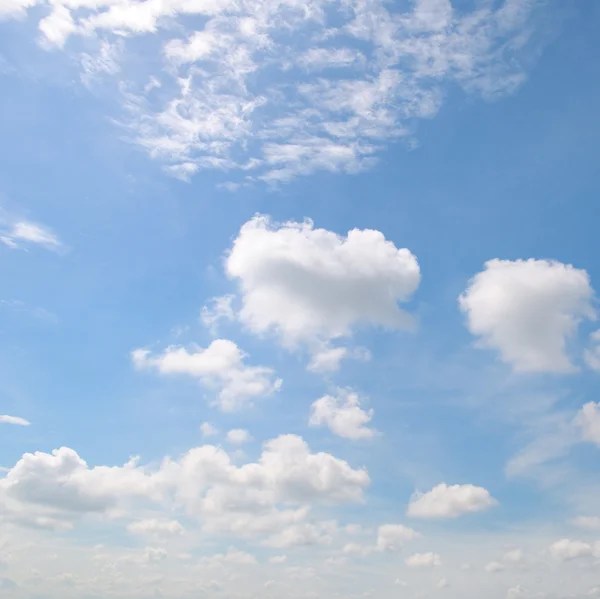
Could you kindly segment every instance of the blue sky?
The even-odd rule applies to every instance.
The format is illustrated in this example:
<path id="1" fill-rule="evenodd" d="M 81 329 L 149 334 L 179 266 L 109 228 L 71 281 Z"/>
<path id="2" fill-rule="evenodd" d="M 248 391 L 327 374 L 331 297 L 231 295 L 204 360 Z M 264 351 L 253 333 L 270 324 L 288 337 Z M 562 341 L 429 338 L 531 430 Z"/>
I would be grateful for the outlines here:
<path id="1" fill-rule="evenodd" d="M 566 4 L 551 0 L 353 2 L 102 1 L 34 2 L 0 0 L 0 277 L 0 383 L 0 590 L 11 599 L 69 598 L 314 597 L 596 597 L 600 542 L 598 463 L 600 432 L 598 301 L 597 166 L 600 8 L 592 0 Z"/>

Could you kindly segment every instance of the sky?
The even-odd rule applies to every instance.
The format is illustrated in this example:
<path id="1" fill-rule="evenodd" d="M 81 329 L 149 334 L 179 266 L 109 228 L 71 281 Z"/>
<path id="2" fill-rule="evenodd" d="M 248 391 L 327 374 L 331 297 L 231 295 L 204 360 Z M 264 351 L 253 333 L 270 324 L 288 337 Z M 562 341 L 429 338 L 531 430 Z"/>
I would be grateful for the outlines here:
<path id="1" fill-rule="evenodd" d="M 600 597 L 600 339 L 597 141 L 600 136 L 600 3 L 590 0 L 0 0 L 0 596 L 9 599 L 552 599 Z"/>

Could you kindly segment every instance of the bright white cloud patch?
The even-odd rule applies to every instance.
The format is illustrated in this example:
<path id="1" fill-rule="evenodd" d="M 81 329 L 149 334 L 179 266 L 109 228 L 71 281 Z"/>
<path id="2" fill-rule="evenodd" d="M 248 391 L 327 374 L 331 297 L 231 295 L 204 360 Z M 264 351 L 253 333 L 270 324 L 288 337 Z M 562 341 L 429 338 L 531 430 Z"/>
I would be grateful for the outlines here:
<path id="1" fill-rule="evenodd" d="M 30 221 L 19 221 L 14 223 L 8 229 L 0 229 L 0 241 L 6 245 L 13 248 L 17 248 L 29 245 L 38 245 L 50 250 L 59 250 L 63 245 L 58 236 L 47 227 Z"/>
<path id="2" fill-rule="evenodd" d="M 132 359 L 135 366 L 140 369 L 151 369 L 165 375 L 183 374 L 199 378 L 206 386 L 217 389 L 216 404 L 224 411 L 234 411 L 252 403 L 255 399 L 267 396 L 278 390 L 281 385 L 281 380 L 275 378 L 272 368 L 248 366 L 244 363 L 245 355 L 233 341 L 219 339 L 212 342 L 207 348 L 193 347 L 190 351 L 182 347 L 170 346 L 161 354 L 153 357 L 148 349 L 137 349 L 132 352 Z"/>
<path id="3" fill-rule="evenodd" d="M 414 494 L 408 507 L 407 514 L 412 517 L 433 519 L 438 518 L 455 518 L 464 514 L 484 511 L 497 504 L 495 500 L 486 489 L 472 485 L 448 485 L 441 483 L 426 493 L 418 493 Z"/>
<path id="4" fill-rule="evenodd" d="M 503 361 L 510 364 L 518 371 L 543 372 L 571 372 L 575 369 L 567 353 L 567 341 L 574 335 L 581 320 L 594 317 L 595 313 L 591 303 L 593 293 L 587 272 L 555 261 L 533 259 L 512 261 L 495 259 L 485 263 L 485 270 L 479 273 L 471 280 L 467 289 L 459 298 L 460 307 L 467 315 L 467 322 L 470 332 L 480 338 L 481 346 L 498 350 Z"/>
<path id="5" fill-rule="evenodd" d="M 439 555 L 435 553 L 431 552 L 425 553 L 417 553 L 410 556 L 405 560 L 406 565 L 411 568 L 421 568 L 432 567 L 441 565 L 441 559 Z"/>
<path id="6" fill-rule="evenodd" d="M 240 320 L 255 333 L 275 332 L 285 345 L 292 347 L 305 342 L 318 354 L 329 340 L 349 336 L 357 325 L 370 325 L 396 329 L 411 328 L 413 319 L 399 307 L 399 303 L 408 301 L 419 285 L 420 279 L 419 265 L 413 254 L 407 249 L 399 249 L 380 232 L 373 230 L 353 230 L 345 237 L 324 229 L 316 229 L 311 221 L 274 224 L 266 216 L 258 216 L 243 225 L 226 260 L 226 274 L 239 282 L 243 305 L 239 314 Z"/>
<path id="7" fill-rule="evenodd" d="M 136 515 L 136 506 L 148 504 L 178 510 L 201 522 L 207 531 L 226 531 L 239 536 L 267 535 L 265 543 L 279 547 L 311 542 L 311 535 L 321 537 L 330 529 L 325 525 L 306 521 L 311 503 L 362 502 L 363 492 L 370 482 L 367 470 L 354 469 L 346 462 L 327 453 L 312 453 L 302 438 L 292 435 L 282 435 L 266 443 L 257 462 L 236 466 L 223 449 L 210 445 L 205 445 L 191 449 L 177 460 L 167 458 L 155 469 L 141 467 L 135 459 L 120 467 L 88 466 L 73 449 L 63 448 L 47 453 L 25 454 L 0 480 L 0 502 L 3 520 L 40 528 L 67 529 L 84 516 Z M 180 531 L 176 523 L 149 519 L 130 524 L 130 532 L 155 534 Z"/>
<path id="8" fill-rule="evenodd" d="M 23 418 L 15 416 L 5 415 L 0 415 L 0 423 L 2 423 L 23 426 L 29 426 L 30 422 Z"/>
<path id="9" fill-rule="evenodd" d="M 407 542 L 418 538 L 422 535 L 412 529 L 399 524 L 386 524 L 379 527 L 377 533 L 377 549 L 381 551 L 397 551 Z"/>
<path id="10" fill-rule="evenodd" d="M 582 407 L 575 419 L 575 423 L 580 429 L 583 440 L 600 445 L 600 403 L 589 402 Z"/>
<path id="11" fill-rule="evenodd" d="M 314 427 L 327 426 L 332 433 L 338 436 L 354 440 L 371 438 L 376 434 L 375 430 L 367 427 L 374 414 L 373 409 L 366 411 L 361 408 L 361 399 L 357 393 L 340 390 L 340 395 L 336 397 L 327 395 L 317 400 L 311 405 L 309 425 Z"/>
<path id="12" fill-rule="evenodd" d="M 591 556 L 594 552 L 593 548 L 590 544 L 580 541 L 567 539 L 565 538 L 553 543 L 549 548 L 550 555 L 555 558 L 561 560 L 571 560 L 583 557 Z"/>

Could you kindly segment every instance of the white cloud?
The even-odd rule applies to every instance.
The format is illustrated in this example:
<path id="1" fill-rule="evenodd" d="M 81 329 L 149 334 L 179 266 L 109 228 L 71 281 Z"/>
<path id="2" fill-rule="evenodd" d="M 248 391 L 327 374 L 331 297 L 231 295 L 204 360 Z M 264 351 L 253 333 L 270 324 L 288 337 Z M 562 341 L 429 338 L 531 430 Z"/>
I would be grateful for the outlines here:
<path id="1" fill-rule="evenodd" d="M 503 561 L 513 563 L 517 563 L 522 561 L 524 555 L 522 549 L 517 548 L 508 552 L 503 555 Z"/>
<path id="2" fill-rule="evenodd" d="M 354 440 L 371 438 L 377 433 L 367 426 L 373 416 L 373 409 L 366 411 L 361 408 L 361 398 L 355 393 L 348 391 L 340 390 L 339 396 L 335 397 L 327 395 L 317 400 L 311 405 L 309 425 L 314 427 L 327 426 L 332 433 L 338 436 Z"/>
<path id="3" fill-rule="evenodd" d="M 231 443 L 237 445 L 241 445 L 247 443 L 252 440 L 252 437 L 247 430 L 243 429 L 231 429 L 227 434 L 227 440 Z"/>
<path id="4" fill-rule="evenodd" d="M 486 489 L 472 485 L 448 485 L 441 483 L 426 493 L 415 493 L 411 499 L 408 507 L 407 514 L 412 517 L 423 518 L 455 518 L 461 515 L 483 511 L 492 507 L 498 503 Z"/>
<path id="5" fill-rule="evenodd" d="M 211 424 L 207 422 L 203 422 L 200 426 L 200 430 L 201 434 L 205 437 L 209 437 L 218 435 L 219 434 L 219 430 Z"/>
<path id="6" fill-rule="evenodd" d="M 63 245 L 59 238 L 48 227 L 29 221 L 17 221 L 11 225 L 8 229 L 0 230 L 0 241 L 9 247 L 16 248 L 20 247 L 24 244 L 32 244 L 41 246 L 47 249 L 56 251 L 61 249 Z"/>
<path id="7" fill-rule="evenodd" d="M 573 372 L 575 368 L 567 355 L 566 346 L 568 340 L 574 335 L 581 320 L 596 317 L 591 302 L 593 291 L 586 271 L 554 261 L 532 259 L 512 261 L 495 259 L 485 263 L 485 270 L 479 273 L 471 280 L 467 289 L 459 298 L 460 307 L 466 314 L 469 331 L 480 338 L 481 346 L 498 350 L 503 361 L 510 364 L 518 371 L 543 372 Z"/>
<path id="8" fill-rule="evenodd" d="M 327 545 L 331 544 L 336 528 L 335 522 L 302 522 L 288 526 L 268 537 L 263 543 L 265 546 L 280 549 L 288 549 L 294 547 L 298 547 L 316 545 Z"/>
<path id="9" fill-rule="evenodd" d="M 254 556 L 246 552 L 240 551 L 232 547 L 231 546 L 225 554 L 218 554 L 202 559 L 201 563 L 209 567 L 216 567 L 221 566 L 224 564 L 231 564 L 237 566 L 255 566 L 258 562 Z"/>
<path id="10" fill-rule="evenodd" d="M 326 347 L 313 355 L 311 361 L 308 366 L 308 370 L 319 373 L 332 372 L 336 371 L 339 369 L 341 361 L 348 355 L 348 348 L 344 347 Z"/>
<path id="11" fill-rule="evenodd" d="M 217 334 L 218 326 L 219 322 L 223 320 L 228 321 L 233 321 L 235 318 L 235 313 L 232 304 L 234 297 L 233 295 L 224 295 L 226 296 L 215 297 L 210 300 L 208 305 L 203 306 L 201 310 L 201 321 L 207 329 L 209 329 L 213 334 Z"/>
<path id="12" fill-rule="evenodd" d="M 416 553 L 406 558 L 405 562 L 408 567 L 413 568 L 432 567 L 441 565 L 441 559 L 439 555 L 431 552 L 425 553 Z"/>
<path id="13" fill-rule="evenodd" d="M 30 422 L 23 418 L 15 416 L 5 415 L 0 415 L 0 423 L 4 423 L 8 424 L 24 426 L 29 426 Z"/>
<path id="14" fill-rule="evenodd" d="M 155 358 L 148 349 L 137 349 L 132 352 L 132 361 L 137 368 L 157 370 L 161 374 L 184 374 L 198 378 L 205 385 L 218 391 L 216 403 L 223 411 L 234 411 L 252 403 L 254 399 L 269 396 L 281 387 L 281 379 L 275 379 L 272 369 L 264 367 L 248 366 L 244 363 L 245 355 L 234 342 L 222 339 L 216 339 L 205 349 L 195 346 L 189 351 L 183 347 L 171 346 Z"/>
<path id="15" fill-rule="evenodd" d="M 588 367 L 596 371 L 600 371 L 600 329 L 590 334 L 590 347 L 584 351 L 584 359 Z"/>
<path id="16" fill-rule="evenodd" d="M 135 458 L 121 467 L 96 466 L 91 468 L 70 448 L 61 448 L 50 454 L 39 452 L 24 455 L 0 480 L 0 503 L 4 519 L 40 528 L 69 528 L 77 520 L 86 515 L 99 517 L 127 513 L 141 502 L 181 509 L 190 516 L 199 518 L 207 531 L 224 531 L 243 536 L 274 534 L 295 526 L 295 535 L 308 534 L 301 526 L 307 517 L 309 505 L 314 502 L 331 504 L 363 501 L 363 490 L 370 482 L 367 470 L 355 470 L 346 462 L 327 453 L 311 453 L 303 439 L 294 435 L 282 435 L 266 443 L 257 462 L 236 466 L 223 449 L 210 445 L 205 445 L 191 449 L 178 460 L 165 458 L 157 469 L 141 467 Z"/>
<path id="17" fill-rule="evenodd" d="M 583 440 L 600 445 L 600 403 L 588 402 L 590 403 L 585 404 L 577 414 L 574 422 L 580 429 Z"/>
<path id="18" fill-rule="evenodd" d="M 580 541 L 567 539 L 565 538 L 553 543 L 549 548 L 550 555 L 555 558 L 561 560 L 570 560 L 582 557 L 591 556 L 593 553 L 593 547 L 587 543 Z"/>
<path id="19" fill-rule="evenodd" d="M 306 342 L 317 354 L 329 340 L 349 336 L 357 325 L 370 325 L 396 329 L 411 328 L 413 319 L 398 307 L 398 303 L 408 301 L 419 285 L 420 275 L 418 263 L 409 250 L 397 248 L 378 231 L 354 229 L 345 238 L 325 229 L 315 229 L 312 222 L 290 222 L 277 226 L 264 216 L 257 216 L 243 225 L 226 260 L 226 274 L 238 281 L 243 304 L 238 318 L 252 331 L 260 334 L 274 331 L 286 346 L 293 347 Z"/>
<path id="20" fill-rule="evenodd" d="M 173 520 L 146 519 L 131 523 L 127 526 L 127 530 L 133 534 L 145 536 L 170 537 L 181 535 L 184 531 L 184 529 L 178 521 Z"/>
<path id="21" fill-rule="evenodd" d="M 449 583 L 447 579 L 445 578 L 441 578 L 438 582 L 436 586 L 441 589 L 447 588 L 449 585 Z"/>
<path id="22" fill-rule="evenodd" d="M 274 564 L 281 564 L 286 562 L 287 560 L 287 556 L 285 555 L 278 555 L 270 558 L 269 559 L 269 563 Z"/>
<path id="23" fill-rule="evenodd" d="M 412 529 L 399 524 L 387 524 L 379 526 L 377 534 L 377 548 L 381 551 L 392 551 L 397 550 L 404 545 L 404 543 L 418 538 L 422 535 Z"/>
<path id="24" fill-rule="evenodd" d="M 593 531 L 600 531 L 600 517 L 579 516 L 573 520 L 573 524 L 577 527 Z"/>
<path id="25" fill-rule="evenodd" d="M 492 561 L 487 564 L 484 568 L 486 572 L 490 573 L 494 573 L 502 571 L 505 569 L 505 566 L 501 563 L 494 561 Z"/>

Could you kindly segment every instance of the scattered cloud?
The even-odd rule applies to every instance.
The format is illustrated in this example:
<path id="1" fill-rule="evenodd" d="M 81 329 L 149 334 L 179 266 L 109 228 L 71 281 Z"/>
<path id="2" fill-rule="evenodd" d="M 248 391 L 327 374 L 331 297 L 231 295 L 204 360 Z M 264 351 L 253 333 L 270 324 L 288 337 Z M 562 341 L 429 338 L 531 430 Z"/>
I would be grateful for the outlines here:
<path id="1" fill-rule="evenodd" d="M 596 371 L 600 371 L 600 330 L 597 330 L 590 335 L 590 345 L 584 352 L 584 360 L 588 367 Z"/>
<path id="2" fill-rule="evenodd" d="M 184 531 L 183 527 L 178 521 L 174 520 L 147 519 L 134 522 L 128 525 L 127 529 L 130 533 L 143 536 L 170 537 L 182 535 Z"/>
<path id="3" fill-rule="evenodd" d="M 498 350 L 503 361 L 512 365 L 515 370 L 526 372 L 549 372 L 568 373 L 576 370 L 567 353 L 567 341 L 576 333 L 579 321 L 595 318 L 595 312 L 591 303 L 594 294 L 586 271 L 556 261 L 540 260 L 518 260 L 514 261 L 493 259 L 485 264 L 485 269 L 471 280 L 467 289 L 459 298 L 460 307 L 467 315 L 467 324 L 471 333 L 479 338 L 480 346 Z"/>
<path id="4" fill-rule="evenodd" d="M 580 541 L 567 539 L 565 538 L 553 543 L 549 548 L 550 555 L 555 558 L 561 560 L 571 560 L 583 557 L 591 556 L 593 553 L 593 548 L 590 544 Z"/>
<path id="5" fill-rule="evenodd" d="M 275 379 L 272 369 L 265 367 L 247 366 L 244 362 L 246 356 L 233 341 L 216 339 L 205 349 L 195 346 L 189 351 L 183 347 L 171 346 L 158 356 L 152 356 L 148 349 L 137 349 L 132 352 L 132 359 L 136 368 L 141 369 L 155 370 L 164 375 L 186 375 L 198 378 L 206 386 L 217 390 L 216 404 L 222 411 L 231 412 L 252 404 L 255 399 L 269 396 L 281 387 L 281 379 Z"/>
<path id="6" fill-rule="evenodd" d="M 243 429 L 233 429 L 228 432 L 226 437 L 227 441 L 235 445 L 241 445 L 250 442 L 252 439 L 252 437 L 247 430 Z"/>
<path id="7" fill-rule="evenodd" d="M 486 489 L 472 485 L 448 485 L 442 483 L 425 493 L 415 493 L 411 499 L 408 507 L 407 514 L 412 517 L 429 519 L 442 518 L 455 518 L 465 514 L 485 511 L 498 503 Z"/>
<path id="8" fill-rule="evenodd" d="M 377 533 L 377 549 L 381 551 L 394 551 L 399 549 L 403 546 L 405 542 L 419 538 L 421 536 L 419 533 L 412 529 L 399 524 L 387 524 L 379 526 Z"/>
<path id="9" fill-rule="evenodd" d="M 523 550 L 518 548 L 507 552 L 504 554 L 503 559 L 504 562 L 515 563 L 522 562 L 524 555 Z"/>
<path id="10" fill-rule="evenodd" d="M 505 565 L 501 563 L 496 561 L 492 561 L 487 564 L 484 568 L 486 572 L 490 573 L 494 573 L 502 571 L 505 569 Z"/>
<path id="11" fill-rule="evenodd" d="M 580 428 L 582 439 L 600 446 L 600 403 L 589 402 L 582 407 L 575 417 L 575 424 Z"/>
<path id="12" fill-rule="evenodd" d="M 338 396 L 327 395 L 315 401 L 311 406 L 310 412 L 309 425 L 315 427 L 327 426 L 332 433 L 341 437 L 355 440 L 371 438 L 376 435 L 376 431 L 367 426 L 374 414 L 373 409 L 366 411 L 361 408 L 361 399 L 359 395 L 353 392 L 341 389 Z"/>
<path id="13" fill-rule="evenodd" d="M 442 564 L 441 559 L 439 555 L 431 552 L 425 553 L 416 553 L 406 558 L 405 562 L 408 567 L 413 568 L 419 568 L 439 566 Z"/>
<path id="14" fill-rule="evenodd" d="M 203 325 L 215 336 L 218 332 L 218 324 L 222 321 L 235 321 L 235 313 L 232 304 L 234 300 L 234 295 L 224 295 L 224 296 L 212 298 L 207 305 L 202 307 L 200 319 Z"/>
<path id="15" fill-rule="evenodd" d="M 20 417 L 7 415 L 0 415 L 0 423 L 2 423 L 23 426 L 30 426 L 31 423 L 25 419 Z"/>
<path id="16" fill-rule="evenodd" d="M 23 248 L 29 245 L 37 245 L 53 251 L 58 251 L 65 247 L 56 234 L 49 228 L 40 224 L 25 220 L 15 222 L 7 228 L 0 228 L 0 241 L 9 247 L 14 248 Z"/>
<path id="17" fill-rule="evenodd" d="M 596 516 L 580 516 L 575 518 L 572 523 L 576 526 L 580 528 L 592 531 L 600 531 L 600 517 Z"/>
<path id="18" fill-rule="evenodd" d="M 205 437 L 217 436 L 219 434 L 219 430 L 211 424 L 207 422 L 203 422 L 200 426 L 200 430 L 201 434 Z"/>

